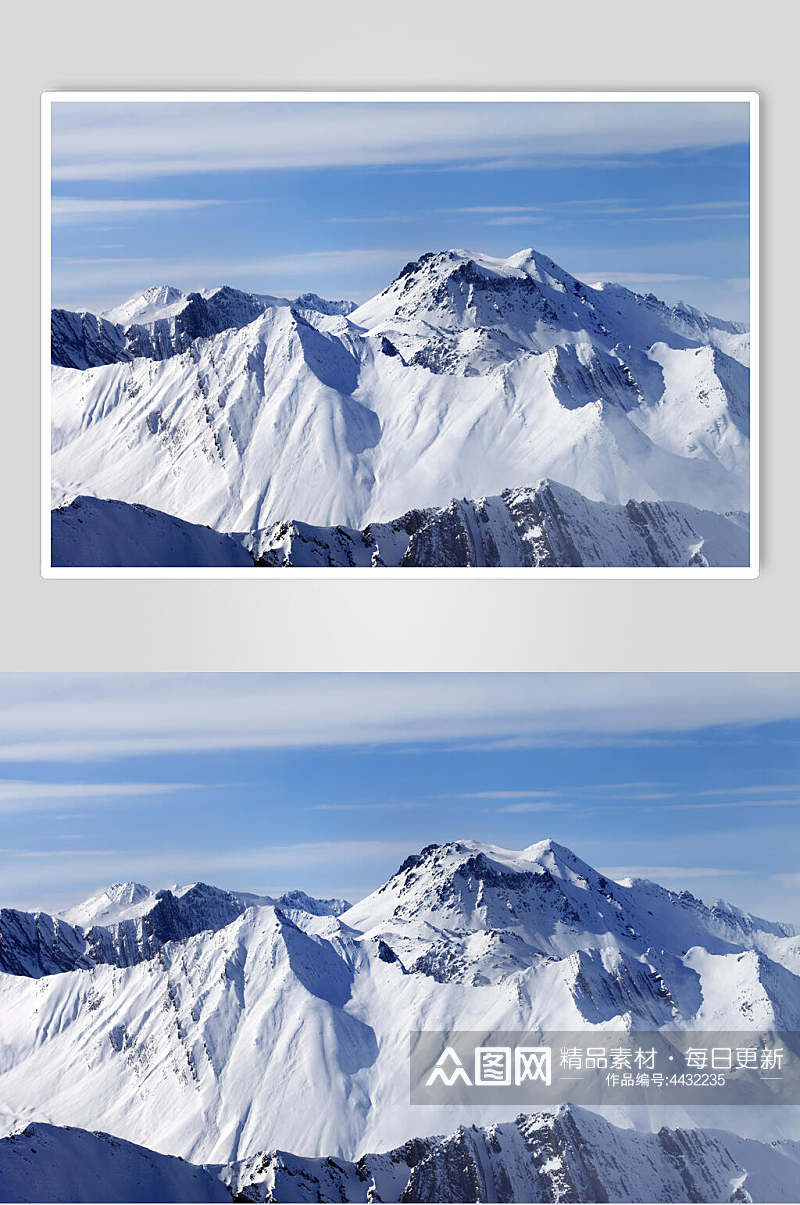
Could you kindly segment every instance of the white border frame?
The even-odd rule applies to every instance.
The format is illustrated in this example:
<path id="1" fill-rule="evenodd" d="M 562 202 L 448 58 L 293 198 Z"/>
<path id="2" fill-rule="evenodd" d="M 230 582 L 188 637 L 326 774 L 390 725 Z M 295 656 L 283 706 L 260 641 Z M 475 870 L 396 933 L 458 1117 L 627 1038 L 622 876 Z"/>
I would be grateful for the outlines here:
<path id="1" fill-rule="evenodd" d="M 759 94 L 754 91 L 605 91 L 535 92 L 325 91 L 201 92 L 177 91 L 55 91 L 42 93 L 41 136 L 41 575 L 51 579 L 237 579 L 241 580 L 346 579 L 392 580 L 414 578 L 441 579 L 616 579 L 751 579 L 759 576 Z M 176 568 L 53 568 L 50 563 L 51 401 L 50 377 L 51 243 L 51 106 L 55 103 L 171 102 L 185 103 L 204 102 L 228 103 L 257 102 L 391 103 L 396 102 L 466 103 L 521 102 L 711 102 L 748 103 L 750 144 L 750 321 L 751 343 L 750 388 L 750 565 L 737 568 L 486 568 L 258 568 L 248 569 Z"/>

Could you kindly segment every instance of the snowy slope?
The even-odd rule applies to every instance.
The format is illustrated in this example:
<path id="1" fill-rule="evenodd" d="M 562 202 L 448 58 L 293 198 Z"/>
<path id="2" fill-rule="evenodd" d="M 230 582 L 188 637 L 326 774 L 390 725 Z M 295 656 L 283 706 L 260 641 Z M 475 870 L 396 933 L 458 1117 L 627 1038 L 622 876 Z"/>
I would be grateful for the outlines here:
<path id="1" fill-rule="evenodd" d="M 183 309 L 187 302 L 188 295 L 175 287 L 164 284 L 150 287 L 140 294 L 135 295 L 116 306 L 101 313 L 101 317 L 124 328 L 134 323 L 143 324 L 155 321 L 162 318 L 170 318 Z"/>
<path id="2" fill-rule="evenodd" d="M 173 1157 L 162 1155 L 103 1133 L 91 1133 L 71 1127 L 55 1127 L 38 1122 L 0 1140 L 0 1202 L 231 1202 L 230 1194 L 216 1174 Z"/>
<path id="3" fill-rule="evenodd" d="M 452 497 L 484 498 L 547 476 L 602 502 L 673 500 L 720 512 L 747 509 L 749 498 L 749 393 L 745 328 L 614 286 L 587 287 L 538 252 L 526 251 L 504 260 L 449 250 L 410 263 L 386 290 L 351 313 L 318 299 L 281 300 L 224 288 L 176 301 L 162 289 L 155 301 L 128 303 L 124 316 L 142 311 L 151 321 L 122 327 L 97 316 L 54 312 L 53 427 L 53 496 L 56 504 L 81 493 L 139 503 L 224 531 L 253 530 L 295 517 L 314 525 L 386 523 L 410 509 L 446 505 Z"/>
<path id="4" fill-rule="evenodd" d="M 92 965 L 84 935 L 62 919 L 41 912 L 33 913 L 3 907 L 0 911 L 0 972 L 5 974 L 37 977 L 80 968 L 87 968 Z"/>
<path id="5" fill-rule="evenodd" d="M 244 568 L 252 567 L 252 558 L 241 543 L 208 527 L 186 522 L 137 503 L 128 503 L 85 496 L 79 496 L 51 511 L 51 565 L 57 568 L 105 566 L 110 567 L 199 567 Z"/>
<path id="6" fill-rule="evenodd" d="M 122 883 L 114 883 L 93 894 L 85 900 L 60 912 L 59 917 L 73 926 L 79 926 L 85 929 L 95 924 L 106 925 L 140 916 L 151 909 L 156 899 L 155 892 L 145 885 L 131 881 Z"/>
<path id="7" fill-rule="evenodd" d="M 544 841 L 518 852 L 461 840 L 411 855 L 382 888 L 342 913 L 337 902 L 313 912 L 264 902 L 203 886 L 161 894 L 152 913 L 89 929 L 72 965 L 0 973 L 0 1103 L 11 1122 L 37 1120 L 109 1130 L 131 1141 L 199 1161 L 228 1162 L 275 1146 L 306 1156 L 356 1157 L 365 1150 L 386 1150 L 419 1133 L 419 1111 L 408 1104 L 408 1033 L 411 1028 L 472 1030 L 701 1028 L 800 1030 L 800 981 L 795 968 L 797 930 L 641 881 L 614 883 L 555 842 Z M 799 1110 L 731 1110 L 714 1112 L 714 1121 L 752 1136 L 800 1137 Z M 426 1132 L 449 1132 L 455 1123 L 511 1121 L 516 1108 L 426 1107 Z M 654 1111 L 659 1124 L 698 1124 L 688 1107 Z M 0 949 L 8 949 L 17 930 L 1 928 Z"/>

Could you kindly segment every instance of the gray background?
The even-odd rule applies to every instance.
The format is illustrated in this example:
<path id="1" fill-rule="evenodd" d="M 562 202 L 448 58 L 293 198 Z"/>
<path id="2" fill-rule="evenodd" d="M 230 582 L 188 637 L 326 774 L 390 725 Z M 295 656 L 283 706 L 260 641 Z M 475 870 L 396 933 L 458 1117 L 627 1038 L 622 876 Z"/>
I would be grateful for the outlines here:
<path id="1" fill-rule="evenodd" d="M 296 4 L 213 2 L 172 5 L 141 0 L 132 6 L 46 4 L 14 9 L 14 29 L 7 25 L 2 110 L 4 156 L 2 302 L 2 529 L 4 580 L 0 605 L 0 670 L 220 669 L 657 670 L 800 669 L 800 641 L 797 637 L 799 452 L 797 236 L 797 82 L 795 21 L 789 5 L 696 1 L 654 6 L 612 0 L 565 5 L 405 0 L 403 4 L 347 5 L 309 0 Z M 39 576 L 39 94 L 44 89 L 184 88 L 755 89 L 761 93 L 762 167 L 761 577 L 742 581 L 381 581 L 255 580 L 250 581 L 44 581 Z"/>

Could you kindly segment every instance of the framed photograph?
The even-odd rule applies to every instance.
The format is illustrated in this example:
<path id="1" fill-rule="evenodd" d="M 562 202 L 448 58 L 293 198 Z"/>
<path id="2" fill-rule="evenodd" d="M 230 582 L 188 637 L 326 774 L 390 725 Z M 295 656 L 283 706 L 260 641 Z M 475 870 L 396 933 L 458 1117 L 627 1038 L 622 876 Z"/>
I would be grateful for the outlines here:
<path id="1" fill-rule="evenodd" d="M 755 93 L 111 93 L 47 93 L 43 99 L 42 293 L 43 447 L 42 570 L 46 576 L 304 576 L 755 577 L 758 571 L 758 102 Z"/>

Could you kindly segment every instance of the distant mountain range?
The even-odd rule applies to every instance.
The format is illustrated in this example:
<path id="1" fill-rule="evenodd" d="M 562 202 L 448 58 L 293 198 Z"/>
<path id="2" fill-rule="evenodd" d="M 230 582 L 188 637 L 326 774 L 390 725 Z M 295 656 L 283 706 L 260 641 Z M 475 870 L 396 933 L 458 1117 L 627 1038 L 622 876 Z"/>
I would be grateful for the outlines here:
<path id="1" fill-rule="evenodd" d="M 570 567 L 701 567 L 746 566 L 749 562 L 749 518 L 746 512 L 719 514 L 678 503 L 628 503 L 624 506 L 589 501 L 576 491 L 545 480 L 535 487 L 504 491 L 500 497 L 453 501 L 446 507 L 409 512 L 390 523 L 372 523 L 360 531 L 344 527 L 317 527 L 294 521 L 251 532 L 227 534 L 184 521 L 144 506 L 82 496 L 51 511 L 53 565 L 57 567 L 216 567 L 221 568 L 282 567 L 318 568 L 475 567 L 553 568 Z"/>
<path id="2" fill-rule="evenodd" d="M 54 507 L 84 496 L 145 506 L 178 519 L 223 533 L 250 533 L 253 544 L 279 525 L 356 531 L 403 522 L 398 516 L 448 510 L 454 498 L 482 502 L 535 489 L 544 480 L 582 494 L 588 504 L 680 504 L 725 516 L 749 507 L 749 337 L 746 327 L 609 284 L 587 286 L 540 253 L 528 249 L 504 260 L 458 250 L 426 254 L 408 264 L 385 290 L 359 307 L 309 294 L 290 300 L 223 287 L 189 294 L 159 285 L 101 315 L 52 311 L 52 479 Z M 633 532 L 620 551 L 599 546 L 585 564 L 641 565 L 642 549 Z M 520 565 L 520 548 L 500 548 L 501 564 Z M 698 564 L 717 564 L 697 532 Z M 429 550 L 427 566 L 437 567 L 447 540 Z M 333 548 L 318 564 L 340 564 Z M 56 533 L 54 562 L 64 563 Z M 646 564 L 663 564 L 663 549 Z"/>
<path id="3" fill-rule="evenodd" d="M 33 1140 L 0 1143 L 0 1162 L 43 1176 L 79 1142 L 88 1168 L 109 1156 L 107 1140 L 81 1131 L 106 1131 L 159 1155 L 126 1152 L 142 1173 L 166 1154 L 215 1168 L 241 1197 L 254 1200 L 470 1200 L 789 1201 L 796 1192 L 800 1108 L 662 1107 L 656 1111 L 618 1108 L 610 1120 L 574 1108 L 519 1118 L 517 1106 L 410 1106 L 407 1038 L 410 1030 L 575 1030 L 600 1033 L 658 1029 L 800 1031 L 800 930 L 642 880 L 613 881 L 549 839 L 516 853 L 466 840 L 428 847 L 406 859 L 386 883 L 355 905 L 292 893 L 274 899 L 197 884 L 154 892 L 138 883 L 116 884 L 59 915 L 0 910 L 0 1133 L 16 1133 L 33 1123 Z"/>
<path id="4" fill-rule="evenodd" d="M 583 1109 L 564 1105 L 557 1113 L 521 1115 L 512 1122 L 483 1127 L 465 1125 L 444 1136 L 410 1139 L 399 1148 L 380 1154 L 366 1153 L 355 1162 L 332 1157 L 305 1158 L 274 1150 L 224 1165 L 197 1165 L 100 1133 L 33 1122 L 0 1142 L 0 1201 L 46 1200 L 50 1202 L 364 1202 L 620 1202 L 795 1202 L 800 1153 L 800 1142 L 761 1143 L 716 1130 L 662 1128 L 650 1134 L 620 1128 Z"/>

